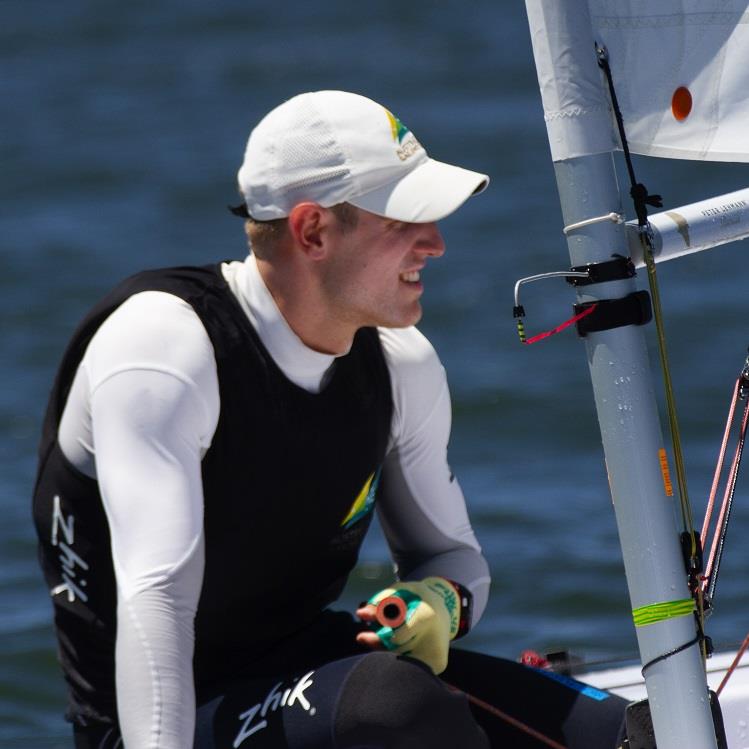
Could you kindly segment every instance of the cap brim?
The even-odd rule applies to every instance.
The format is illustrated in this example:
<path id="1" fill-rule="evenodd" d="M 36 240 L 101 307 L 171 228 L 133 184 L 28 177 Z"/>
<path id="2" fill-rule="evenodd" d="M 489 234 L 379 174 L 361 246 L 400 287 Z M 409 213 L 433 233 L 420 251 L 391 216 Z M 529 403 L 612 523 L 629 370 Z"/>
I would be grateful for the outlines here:
<path id="1" fill-rule="evenodd" d="M 454 211 L 472 195 L 480 192 L 489 184 L 489 176 L 432 159 L 427 159 L 403 178 L 360 196 L 348 200 L 352 205 L 373 213 L 395 220 L 416 223 L 427 223 L 440 220 Z"/>

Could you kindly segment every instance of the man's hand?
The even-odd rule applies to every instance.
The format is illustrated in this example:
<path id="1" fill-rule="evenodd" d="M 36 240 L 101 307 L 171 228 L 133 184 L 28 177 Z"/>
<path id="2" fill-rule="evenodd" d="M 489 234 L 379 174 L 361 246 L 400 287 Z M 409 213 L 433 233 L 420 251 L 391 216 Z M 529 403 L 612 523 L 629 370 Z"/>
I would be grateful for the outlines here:
<path id="1" fill-rule="evenodd" d="M 386 598 L 395 597 L 402 600 L 405 605 L 405 621 L 398 627 L 382 626 L 375 632 L 361 632 L 356 640 L 375 649 L 384 647 L 389 650 L 418 659 L 430 667 L 435 674 L 439 674 L 447 668 L 449 643 L 458 633 L 460 618 L 460 599 L 454 586 L 446 579 L 439 577 L 428 577 L 421 581 L 413 582 L 399 582 L 373 596 L 366 605 L 359 608 L 355 613 L 363 622 L 378 623 L 377 605 Z"/>

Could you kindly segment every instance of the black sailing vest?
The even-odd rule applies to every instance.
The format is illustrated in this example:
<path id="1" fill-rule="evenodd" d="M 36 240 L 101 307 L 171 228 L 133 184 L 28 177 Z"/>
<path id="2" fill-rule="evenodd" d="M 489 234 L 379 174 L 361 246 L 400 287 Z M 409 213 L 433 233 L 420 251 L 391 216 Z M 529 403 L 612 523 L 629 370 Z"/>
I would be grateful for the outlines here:
<path id="1" fill-rule="evenodd" d="M 219 266 L 145 271 L 126 280 L 94 307 L 77 329 L 65 353 L 53 387 L 44 422 L 33 508 L 42 568 L 53 599 L 60 658 L 71 695 L 70 719 L 115 720 L 114 649 L 116 630 L 116 590 L 107 523 L 96 481 L 80 473 L 66 460 L 57 443 L 58 426 L 76 370 L 90 340 L 103 321 L 128 297 L 143 290 L 167 291 L 187 301 L 197 313 L 212 342 L 217 364 L 221 412 L 212 444 L 201 464 L 204 493 L 205 574 L 196 620 L 194 670 L 197 687 L 252 671 L 252 661 L 292 632 L 304 627 L 340 595 L 367 530 L 391 423 L 392 399 L 389 375 L 376 330 L 365 328 L 357 332 L 349 355 L 337 359 L 329 382 L 319 394 L 311 394 L 289 381 L 271 358 L 221 275 Z"/>

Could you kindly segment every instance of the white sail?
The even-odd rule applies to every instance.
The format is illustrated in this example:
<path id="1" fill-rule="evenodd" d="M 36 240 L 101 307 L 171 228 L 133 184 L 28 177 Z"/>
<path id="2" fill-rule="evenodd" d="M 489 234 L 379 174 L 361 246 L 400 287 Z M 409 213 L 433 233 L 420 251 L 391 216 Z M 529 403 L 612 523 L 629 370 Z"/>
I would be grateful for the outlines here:
<path id="1" fill-rule="evenodd" d="M 606 46 L 630 150 L 639 154 L 672 158 L 749 162 L 749 2 L 741 0 L 587 0 L 595 42 Z M 563 50 L 557 59 L 546 60 L 538 76 L 548 91 L 569 91 L 571 82 L 577 94 L 573 105 L 563 95 L 544 97 L 546 118 L 554 161 L 603 152 L 619 141 L 608 105 L 608 95 L 603 80 L 580 79 Z M 580 119 L 580 132 L 599 131 L 595 139 L 585 136 L 570 140 L 568 126 L 564 138 L 555 136 L 559 124 Z M 550 34 L 567 33 L 555 26 L 553 3 L 549 3 L 546 25 Z M 589 128 L 588 121 L 601 119 L 604 105 L 610 125 L 605 134 L 597 127 Z"/>

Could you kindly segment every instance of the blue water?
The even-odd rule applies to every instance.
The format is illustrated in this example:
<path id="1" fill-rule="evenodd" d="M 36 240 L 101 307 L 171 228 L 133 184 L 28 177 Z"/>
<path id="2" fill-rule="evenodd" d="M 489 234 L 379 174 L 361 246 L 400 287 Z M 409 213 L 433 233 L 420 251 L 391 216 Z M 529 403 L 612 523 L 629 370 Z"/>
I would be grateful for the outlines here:
<path id="1" fill-rule="evenodd" d="M 513 282 L 519 277 L 567 267 L 568 260 L 522 3 L 444 1 L 440 3 L 263 3 L 247 0 L 132 2 L 5 0 L 0 5 L 0 352 L 0 507 L 0 746 L 67 747 L 68 730 L 61 718 L 65 697 L 55 661 L 49 601 L 37 569 L 29 503 L 41 413 L 57 360 L 76 320 L 116 279 L 144 267 L 243 256 L 242 223 L 225 212 L 225 204 L 236 202 L 235 176 L 249 129 L 269 108 L 295 93 L 320 87 L 361 91 L 389 106 L 435 156 L 491 174 L 491 189 L 443 223 L 449 253 L 427 271 L 423 331 L 435 342 L 449 375 L 455 405 L 451 457 L 495 577 L 494 592 L 486 616 L 465 644 L 514 658 L 526 646 L 542 651 L 566 647 L 591 660 L 632 656 L 635 642 L 582 342 L 571 331 L 530 348 L 518 345 L 511 315 Z M 743 243 L 662 266 L 661 284 L 691 492 L 697 518 L 702 515 L 730 390 L 744 359 L 747 341 L 747 278 Z M 749 546 L 741 541 L 749 526 L 742 482 L 711 631 L 718 643 L 736 642 L 747 630 Z M 671 207 L 745 186 L 745 167 L 678 164 L 639 159 L 638 176 Z M 548 282 L 525 297 L 530 331 L 551 327 L 569 315 L 572 293 L 562 282 Z M 345 602 L 350 605 L 388 578 L 385 544 L 373 534 Z"/>

